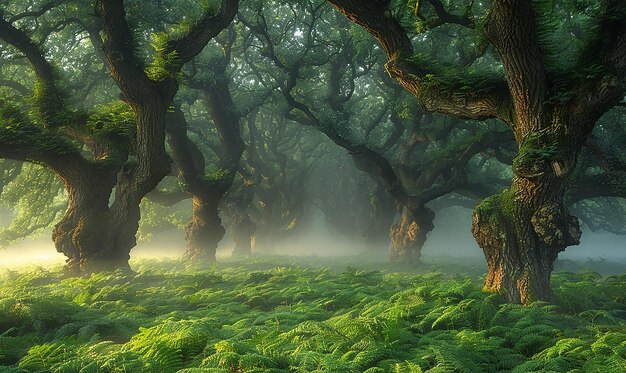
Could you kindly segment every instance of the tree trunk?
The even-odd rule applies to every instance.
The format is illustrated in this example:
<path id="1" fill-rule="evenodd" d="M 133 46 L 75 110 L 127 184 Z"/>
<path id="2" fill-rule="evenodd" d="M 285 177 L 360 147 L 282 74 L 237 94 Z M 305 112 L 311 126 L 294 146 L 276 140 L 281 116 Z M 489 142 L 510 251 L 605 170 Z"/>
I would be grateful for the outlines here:
<path id="1" fill-rule="evenodd" d="M 581 233 L 578 221 L 566 208 L 563 199 L 567 176 L 573 167 L 577 150 L 567 152 L 561 151 L 549 157 L 544 154 L 539 157 L 525 141 L 513 163 L 515 175 L 511 188 L 498 195 L 490 197 L 478 204 L 474 210 L 472 232 L 479 246 L 483 249 L 488 265 L 488 272 L 485 284 L 485 290 L 502 294 L 510 302 L 528 304 L 538 300 L 549 301 L 553 300 L 550 284 L 550 275 L 559 252 L 571 245 L 578 245 Z M 564 158 L 564 154 L 569 153 L 569 157 Z"/>
<path id="2" fill-rule="evenodd" d="M 248 172 L 244 172 L 239 179 L 235 180 L 224 198 L 222 198 L 222 205 L 226 214 L 230 217 L 230 224 L 231 232 L 235 246 L 231 256 L 248 256 L 252 254 L 252 236 L 256 229 L 256 225 L 251 219 L 248 210 L 252 203 L 255 193 L 252 182 L 244 176 Z"/>
<path id="3" fill-rule="evenodd" d="M 102 174 L 81 174 L 71 180 L 64 179 L 65 185 L 68 192 L 68 207 L 63 218 L 54 227 L 52 237 L 58 252 L 63 253 L 67 258 L 66 268 L 71 274 L 88 273 L 103 270 L 130 269 L 128 262 L 130 249 L 135 245 L 134 237 L 136 230 L 128 220 L 128 216 L 134 216 L 138 225 L 138 211 L 133 214 L 119 214 L 117 209 L 109 209 L 109 199 L 114 181 Z"/>
<path id="4" fill-rule="evenodd" d="M 106 242 L 106 245 L 87 254 L 82 264 L 85 271 L 90 272 L 109 270 L 121 269 L 125 271 L 130 271 L 130 267 L 128 263 L 131 251 L 136 245 L 136 234 L 139 228 L 140 214 L 140 205 L 141 198 L 134 196 L 129 196 L 115 201 L 109 210 L 106 220 L 102 220 L 102 227 L 107 227 L 106 231 L 95 232 L 95 236 L 91 237 L 96 240 L 99 239 Z M 118 190 L 117 194 L 123 193 Z"/>
<path id="5" fill-rule="evenodd" d="M 90 217 L 85 221 L 93 224 L 94 230 L 86 230 L 76 239 L 86 248 L 81 258 L 81 269 L 87 272 L 120 269 L 129 271 L 130 252 L 136 245 L 136 234 L 139 227 L 140 215 L 140 203 L 144 196 L 155 188 L 162 179 L 170 173 L 170 163 L 164 147 L 165 127 L 165 117 L 171 97 L 164 99 L 157 96 L 145 100 L 140 106 L 135 108 L 137 128 L 137 159 L 128 160 L 117 175 L 117 180 L 114 200 L 109 208 L 109 194 L 106 194 L 105 204 L 108 208 L 106 214 Z M 97 184 L 99 178 L 94 178 Z"/>
<path id="6" fill-rule="evenodd" d="M 68 205 L 68 209 L 63 217 L 53 228 L 52 237 L 57 252 L 62 253 L 66 258 L 65 271 L 72 275 L 78 275 L 80 272 L 80 252 L 78 248 L 74 243 L 72 238 L 76 226 L 77 216 L 75 209 Z"/>
<path id="7" fill-rule="evenodd" d="M 279 190 L 272 188 L 265 188 L 264 186 L 260 186 L 256 191 L 259 200 L 258 207 L 258 215 L 255 220 L 256 228 L 252 238 L 252 249 L 256 252 L 270 254 L 275 251 L 274 242 L 270 237 L 273 231 L 281 228 L 280 225 L 276 226 L 274 219 L 274 211 L 279 204 L 278 200 L 279 196 Z"/>
<path id="8" fill-rule="evenodd" d="M 192 218 L 185 228 L 185 239 L 187 243 L 187 249 L 183 258 L 193 261 L 215 262 L 216 258 L 216 250 L 219 242 L 223 237 L 225 233 L 218 210 L 218 206 L 221 195 L 216 198 L 210 194 L 203 197 L 195 194 L 192 198 Z"/>
<path id="9" fill-rule="evenodd" d="M 400 215 L 399 220 L 391 226 L 390 233 L 391 249 L 390 258 L 391 262 L 413 264 L 417 263 L 421 255 L 421 251 L 428 234 L 433 228 L 434 212 L 430 209 L 424 206 L 414 208 L 403 206 Z"/>
<path id="10" fill-rule="evenodd" d="M 539 40 L 539 34 L 532 2 L 526 1 L 494 1 L 484 33 L 501 56 L 512 100 L 512 110 L 507 110 L 509 119 L 504 118 L 512 128 L 520 148 L 513 162 L 514 179 L 511 188 L 500 194 L 487 199 L 475 207 L 472 231 L 488 262 L 488 273 L 484 289 L 502 294 L 508 301 L 526 304 L 539 300 L 548 301 L 554 300 L 550 285 L 550 275 L 559 252 L 569 246 L 578 244 L 581 233 L 578 220 L 570 214 L 564 204 L 564 190 L 583 143 L 588 139 L 595 124 L 603 113 L 622 99 L 624 95 L 618 84 L 619 78 L 610 74 L 602 74 L 577 86 L 569 86 L 564 90 L 550 85 Z M 556 92 L 572 96 L 560 104 L 550 102 Z M 607 22 L 604 26 L 612 25 L 618 31 L 625 25 L 621 19 L 615 23 Z M 613 18 L 614 6 L 607 3 L 606 13 L 607 19 Z M 615 40 L 618 52 L 623 56 L 623 45 Z M 595 55 L 602 50 L 593 48 Z"/>
<path id="11" fill-rule="evenodd" d="M 270 231 L 269 232 L 270 227 L 265 223 L 259 223 L 255 231 L 252 236 L 251 242 L 251 246 L 254 251 L 260 253 L 270 254 L 274 252 L 275 248 L 268 243 L 269 239 L 268 239 Z"/>
<path id="12" fill-rule="evenodd" d="M 131 250 L 136 244 L 136 234 L 138 227 L 138 211 L 129 211 L 125 213 L 126 219 L 114 218 L 109 214 L 94 217 L 84 216 L 80 221 L 75 233 L 74 239 L 81 252 L 80 267 L 82 273 L 90 273 L 102 271 L 110 271 L 120 269 L 124 271 L 130 271 L 129 259 Z"/>
<path id="13" fill-rule="evenodd" d="M 235 256 L 248 256 L 252 254 L 251 243 L 253 233 L 254 234 L 256 226 L 251 220 L 249 215 L 244 211 L 237 211 L 233 213 L 231 226 L 233 238 L 235 245 L 232 255 Z"/>

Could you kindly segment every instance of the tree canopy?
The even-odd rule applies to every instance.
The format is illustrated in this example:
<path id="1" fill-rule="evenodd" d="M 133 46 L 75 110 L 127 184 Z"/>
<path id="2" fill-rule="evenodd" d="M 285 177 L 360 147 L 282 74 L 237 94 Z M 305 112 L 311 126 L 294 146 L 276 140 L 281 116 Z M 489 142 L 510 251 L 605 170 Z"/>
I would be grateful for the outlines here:
<path id="1" fill-rule="evenodd" d="M 128 258 L 137 240 L 168 229 L 184 229 L 187 247 L 184 257 L 189 261 L 214 262 L 218 244 L 230 230 L 236 256 L 272 251 L 279 242 L 305 229 L 319 212 L 331 228 L 374 252 L 388 252 L 392 261 L 417 265 L 438 211 L 450 205 L 474 208 L 472 232 L 489 265 L 485 289 L 503 295 L 508 301 L 528 304 L 538 300 L 553 300 L 549 276 L 559 252 L 579 243 L 583 229 L 624 233 L 624 102 L 626 66 L 626 6 L 618 0 L 551 1 L 537 0 L 495 0 L 488 2 L 445 0 L 356 1 L 352 0 L 263 1 L 247 0 L 145 2 L 114 0 L 82 1 L 0 0 L 0 203 L 12 212 L 12 221 L 0 231 L 0 245 L 51 229 L 55 248 L 67 257 L 67 269 L 77 274 L 121 267 L 129 271 Z"/>

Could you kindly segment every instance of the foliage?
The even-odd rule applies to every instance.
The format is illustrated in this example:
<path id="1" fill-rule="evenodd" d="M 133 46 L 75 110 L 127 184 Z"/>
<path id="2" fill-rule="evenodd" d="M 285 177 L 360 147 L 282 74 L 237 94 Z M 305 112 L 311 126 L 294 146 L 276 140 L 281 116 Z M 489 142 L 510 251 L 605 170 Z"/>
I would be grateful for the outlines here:
<path id="1" fill-rule="evenodd" d="M 513 161 L 513 168 L 518 172 L 533 173 L 540 172 L 544 163 L 548 162 L 558 156 L 559 152 L 559 145 L 557 140 L 555 140 L 553 135 L 543 132 L 532 132 L 527 135 L 521 145 L 517 156 Z"/>
<path id="2" fill-rule="evenodd" d="M 125 102 L 119 100 L 103 105 L 99 105 L 94 112 L 90 114 L 87 122 L 87 126 L 96 136 L 124 148 L 132 151 L 135 134 L 135 114 Z"/>
<path id="3" fill-rule="evenodd" d="M 170 79 L 176 80 L 181 78 L 180 74 L 177 72 L 179 64 L 178 56 L 176 51 L 169 51 L 168 48 L 171 40 L 168 34 L 163 32 L 152 34 L 153 41 L 152 46 L 155 51 L 155 57 L 146 68 L 146 74 L 151 80 L 158 81 L 162 81 Z"/>
<path id="4" fill-rule="evenodd" d="M 190 201 L 179 203 L 172 206 L 168 205 L 163 205 L 153 202 L 148 199 L 143 199 L 140 205 L 141 211 L 141 217 L 139 229 L 137 235 L 138 242 L 143 242 L 152 240 L 156 234 L 172 229 L 184 229 L 185 224 L 190 220 L 191 210 Z M 164 191 L 167 193 L 172 191 Z"/>
<path id="5" fill-rule="evenodd" d="M 395 272 L 378 264 L 378 270 L 362 270 L 363 263 L 341 270 L 330 260 L 310 267 L 311 259 L 268 258 L 218 264 L 214 267 L 185 268 L 181 262 L 137 261 L 137 275 L 129 275 L 118 272 L 99 273 L 87 278 L 64 278 L 60 271 L 40 268 L 22 272 L 7 270 L 0 279 L 0 370 L 74 372 L 304 372 L 541 371 L 622 371 L 626 366 L 624 274 L 605 278 L 592 272 L 561 272 L 553 275 L 558 304 L 536 303 L 528 307 L 506 304 L 497 296 L 480 292 L 481 281 L 472 274 L 458 274 Z"/>
<path id="6" fill-rule="evenodd" d="M 39 127 L 32 124 L 12 102 L 4 101 L 0 101 L 0 144 L 9 147 L 32 149 L 32 153 L 37 154 L 64 155 L 78 153 L 77 147 L 66 138 L 53 132 L 46 131 Z"/>
<path id="7" fill-rule="evenodd" d="M 11 210 L 14 214 L 9 225 L 4 227 L 0 228 L 0 247 L 6 247 L 27 236 L 34 237 L 41 234 L 48 229 L 50 225 L 56 221 L 66 206 L 65 197 L 62 184 L 52 172 L 40 166 L 26 163 L 21 168 L 21 172 L 3 188 L 0 194 L 0 206 L 4 206 Z"/>

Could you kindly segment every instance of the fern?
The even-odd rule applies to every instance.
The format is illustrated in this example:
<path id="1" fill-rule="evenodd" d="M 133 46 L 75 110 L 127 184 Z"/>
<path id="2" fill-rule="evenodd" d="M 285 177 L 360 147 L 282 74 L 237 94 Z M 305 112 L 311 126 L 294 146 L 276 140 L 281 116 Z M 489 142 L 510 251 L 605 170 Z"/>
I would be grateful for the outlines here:
<path id="1" fill-rule="evenodd" d="M 624 276 L 601 277 L 591 272 L 556 273 L 553 277 L 557 297 L 564 300 L 555 305 L 539 302 L 527 307 L 505 304 L 499 296 L 481 293 L 481 278 L 456 274 L 395 272 L 382 265 L 379 270 L 362 270 L 353 264 L 347 271 L 343 266 L 318 259 L 316 266 L 290 258 L 253 258 L 242 261 L 221 263 L 213 268 L 188 268 L 179 261 L 141 261 L 139 274 L 131 276 L 118 272 L 106 272 L 83 278 L 63 278 L 58 270 L 35 269 L 0 273 L 0 366 L 0 370 L 39 372 L 363 372 L 480 371 L 625 371 L 626 335 L 624 331 Z M 577 303 L 576 298 L 590 295 L 594 301 Z"/>

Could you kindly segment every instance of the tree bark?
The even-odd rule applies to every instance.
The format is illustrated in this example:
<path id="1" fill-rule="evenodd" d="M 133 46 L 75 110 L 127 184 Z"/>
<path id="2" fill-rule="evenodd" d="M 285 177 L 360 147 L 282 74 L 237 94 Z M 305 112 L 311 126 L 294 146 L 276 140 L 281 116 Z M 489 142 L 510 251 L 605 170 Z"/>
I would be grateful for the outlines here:
<path id="1" fill-rule="evenodd" d="M 243 256 L 248 256 L 252 254 L 252 249 L 251 242 L 253 233 L 254 234 L 256 226 L 251 220 L 249 215 L 244 211 L 233 212 L 232 216 L 231 229 L 235 246 L 231 255 L 238 257 Z"/>
<path id="2" fill-rule="evenodd" d="M 552 294 L 549 283 L 549 276 L 558 253 L 568 246 L 579 243 L 580 231 L 577 220 L 568 212 L 563 202 L 564 187 L 583 143 L 587 140 L 595 124 L 602 114 L 623 99 L 626 70 L 626 18 L 614 16 L 624 11 L 624 1 L 616 0 L 603 1 L 604 14 L 597 18 L 599 24 L 587 42 L 579 59 L 568 74 L 593 66 L 602 66 L 605 71 L 559 87 L 560 77 L 547 70 L 532 0 L 493 0 L 484 26 L 485 36 L 499 54 L 506 78 L 507 90 L 499 80 L 481 93 L 473 92 L 466 95 L 454 88 L 449 92 L 429 90 L 427 94 L 421 90 L 421 77 L 428 76 L 428 69 L 410 60 L 413 50 L 411 41 L 402 27 L 391 14 L 388 1 L 327 0 L 354 22 L 362 26 L 377 39 L 387 54 L 387 70 L 429 110 L 464 118 L 483 119 L 494 117 L 506 122 L 512 129 L 519 147 L 519 152 L 513 165 L 515 175 L 510 190 L 486 199 L 475 208 L 472 230 L 488 261 L 489 271 L 485 288 L 503 294 L 509 301 L 527 303 L 537 300 L 551 300 Z M 403 218 L 397 227 L 401 232 L 409 220 Z"/>
<path id="3" fill-rule="evenodd" d="M 160 180 L 169 174 L 170 166 L 165 147 L 166 114 L 179 87 L 176 77 L 184 65 L 201 52 L 209 41 L 230 24 L 238 9 L 238 0 L 223 0 L 219 12 L 208 11 L 184 33 L 168 40 L 164 49 L 157 52 L 156 59 L 167 59 L 162 76 L 154 78 L 147 75 L 144 64 L 133 50 L 131 29 L 126 21 L 126 12 L 123 0 L 108 0 L 97 3 L 96 13 L 101 17 L 104 37 L 102 43 L 105 59 L 110 69 L 112 77 L 122 92 L 123 99 L 132 107 L 136 114 L 137 130 L 136 136 L 137 162 L 127 162 L 118 182 L 115 201 L 111 207 L 111 214 L 118 222 L 126 223 L 120 227 L 122 235 L 114 242 L 122 254 L 110 256 L 113 261 L 126 256 L 135 243 L 135 234 L 139 224 L 139 204 L 144 196 L 156 187 Z M 212 243 L 216 234 L 221 239 L 223 232 L 217 210 L 218 200 L 205 193 L 205 185 L 213 186 L 210 180 L 204 180 L 204 163 L 198 167 L 194 162 L 193 155 L 183 149 L 190 143 L 186 135 L 186 126 L 178 129 L 181 139 L 176 143 L 184 154 L 191 157 L 182 162 L 188 164 L 184 182 L 191 190 L 187 189 L 193 196 L 193 218 L 186 228 L 186 238 L 191 243 L 186 256 L 194 258 L 205 257 L 214 261 L 216 244 Z M 207 228 L 216 222 L 219 228 Z M 201 253 L 203 247 L 209 248 L 206 254 Z M 171 60 L 170 55 L 177 56 Z"/>
<path id="4" fill-rule="evenodd" d="M 54 227 L 52 237 L 58 252 L 62 253 L 67 257 L 66 269 L 72 274 L 96 272 L 101 270 L 130 269 L 128 262 L 130 249 L 134 246 L 134 236 L 135 232 L 127 220 L 121 218 L 130 214 L 123 215 L 115 214 L 113 210 L 109 209 L 109 200 L 115 181 L 115 173 L 94 168 L 88 171 L 71 172 L 67 170 L 61 175 L 68 193 L 68 207 L 62 219 Z"/>
<path id="5" fill-rule="evenodd" d="M 171 114 L 169 123 L 167 127 L 168 140 L 179 169 L 179 176 L 183 184 L 182 189 L 192 196 L 192 219 L 186 226 L 186 235 L 187 249 L 184 258 L 194 261 L 214 261 L 217 247 L 225 232 L 219 213 L 218 207 L 223 197 L 232 185 L 244 147 L 243 141 L 240 136 L 239 123 L 239 115 L 233 114 L 234 108 L 227 81 L 220 79 L 218 89 L 212 86 L 204 88 L 208 106 L 215 126 L 219 134 L 222 151 L 220 155 L 220 170 L 224 173 L 216 178 L 205 176 L 205 159 L 200 149 L 189 138 L 187 134 L 187 123 L 183 113 L 180 108 L 176 108 Z M 225 65 L 222 66 L 225 76 Z"/>
<path id="6" fill-rule="evenodd" d="M 0 17 L 0 38 L 14 46 L 26 56 L 38 80 L 35 104 L 41 121 L 49 132 L 33 126 L 26 132 L 27 120 L 18 117 L 19 127 L 12 126 L 0 129 L 16 137 L 5 138 L 10 144 L 0 146 L 0 156 L 5 154 L 19 160 L 36 160 L 47 165 L 63 179 L 69 195 L 69 204 L 64 218 L 54 228 L 53 238 L 58 250 L 68 256 L 68 268 L 72 271 L 90 272 L 104 269 L 127 268 L 130 250 L 136 245 L 135 236 L 140 220 L 139 202 L 170 172 L 169 162 L 164 145 L 166 112 L 179 87 L 177 76 L 184 64 L 200 53 L 209 41 L 230 24 L 238 9 L 238 0 L 223 0 L 219 13 L 209 9 L 184 33 L 173 35 L 162 50 L 157 51 L 153 58 L 167 60 L 159 76 L 149 76 L 142 58 L 136 56 L 133 33 L 126 20 L 126 12 L 123 0 L 104 0 L 96 3 L 95 14 L 101 19 L 102 39 L 99 29 L 90 29 L 91 42 L 99 49 L 113 79 L 120 89 L 122 99 L 130 105 L 136 115 L 135 158 L 127 160 L 126 150 L 115 152 L 125 154 L 118 159 L 110 154 L 100 154 L 92 149 L 93 161 L 82 157 L 82 145 L 99 147 L 89 139 L 73 138 L 74 128 L 85 127 L 86 116 L 76 114 L 65 105 L 63 91 L 57 86 L 54 66 L 48 62 L 40 46 L 31 39 L 28 34 L 13 25 L 14 21 Z M 199 226 L 213 218 L 213 202 L 198 204 Z M 109 198 L 116 181 L 115 173 L 121 168 L 118 175 L 114 202 L 109 207 Z M 77 147 L 71 139 L 82 143 Z M 54 6 L 53 2 L 42 13 Z M 27 142 L 21 138 L 27 134 Z M 191 229 L 192 237 L 197 230 Z"/>
<path id="7" fill-rule="evenodd" d="M 499 53 L 506 74 L 513 105 L 513 113 L 508 121 L 512 128 L 520 150 L 513 162 L 514 177 L 511 188 L 498 195 L 486 199 L 475 207 L 472 231 L 488 262 L 488 273 L 484 290 L 501 293 L 509 302 L 528 304 L 537 300 L 552 301 L 553 296 L 550 284 L 550 275 L 559 252 L 569 246 L 578 244 L 581 233 L 578 220 L 570 214 L 564 203 L 564 190 L 583 143 L 588 139 L 596 122 L 602 114 L 624 96 L 617 84 L 618 78 L 609 74 L 584 85 L 570 87 L 568 92 L 573 97 L 562 104 L 549 101 L 549 82 L 544 68 L 534 11 L 529 0 L 500 1 L 495 1 L 485 28 L 487 37 Z"/>
<path id="8" fill-rule="evenodd" d="M 99 240 L 104 242 L 105 246 L 98 249 L 90 250 L 88 255 L 81 267 L 85 271 L 90 272 L 120 268 L 125 270 L 130 268 L 128 262 L 132 248 L 136 246 L 136 234 L 139 227 L 140 215 L 140 203 L 144 196 L 155 188 L 162 179 L 170 173 L 170 162 L 164 150 L 165 132 L 165 117 L 169 103 L 169 99 L 163 100 L 158 96 L 150 98 L 146 97 L 144 103 L 139 107 L 135 107 L 137 128 L 139 129 L 136 137 L 138 154 L 137 158 L 128 160 L 117 175 L 117 180 L 114 199 L 106 215 L 98 220 L 99 225 L 108 229 L 94 232 L 96 238 L 91 239 L 94 244 Z"/>
<path id="9" fill-rule="evenodd" d="M 184 258 L 194 262 L 214 262 L 216 259 L 216 250 L 219 242 L 225 234 L 218 211 L 219 199 L 212 196 L 204 196 L 202 199 L 194 195 L 192 199 L 192 218 L 185 228 L 185 239 L 187 243 L 187 249 L 184 255 Z"/>
<path id="10" fill-rule="evenodd" d="M 52 236 L 56 249 L 67 257 L 67 268 L 70 273 L 92 272 L 103 269 L 128 268 L 128 254 L 134 243 L 134 231 L 129 233 L 129 229 L 136 228 L 139 221 L 138 202 L 132 214 L 120 214 L 120 210 L 114 206 L 109 209 L 109 199 L 116 181 L 124 179 L 116 175 L 121 163 L 118 159 L 104 158 L 93 161 L 83 158 L 78 149 L 70 148 L 61 148 L 59 153 L 42 149 L 36 145 L 41 142 L 59 143 L 61 136 L 44 131 L 38 133 L 38 141 L 33 141 L 32 133 L 39 128 L 25 125 L 31 132 L 30 142 L 2 144 L 0 153 L 0 157 L 26 161 L 35 161 L 45 165 L 60 177 L 68 194 L 68 206 L 63 218 L 55 225 Z M 115 197 L 123 195 L 124 189 L 119 183 Z M 129 216 L 134 216 L 134 225 L 125 218 Z"/>
<path id="11" fill-rule="evenodd" d="M 224 210 L 230 218 L 230 227 L 233 240 L 235 245 L 232 254 L 233 257 L 248 256 L 252 254 L 252 236 L 256 229 L 256 225 L 252 220 L 247 210 L 250 206 L 254 198 L 254 194 L 253 183 L 243 175 L 248 172 L 244 170 L 238 182 L 233 184 L 229 191 L 223 204 Z"/>
<path id="12" fill-rule="evenodd" d="M 475 207 L 473 218 L 472 232 L 479 245 L 483 249 L 488 266 L 488 272 L 484 290 L 500 293 L 510 302 L 528 304 L 537 300 L 552 301 L 553 297 L 550 285 L 550 275 L 553 269 L 553 264 L 559 253 L 569 246 L 578 244 L 581 233 L 577 219 L 569 213 L 563 202 L 562 193 L 564 182 L 552 177 L 541 182 L 515 176 L 511 189 L 486 199 Z"/>
<path id="13" fill-rule="evenodd" d="M 559 252 L 579 243 L 581 233 L 578 220 L 570 214 L 564 202 L 564 191 L 582 145 L 589 133 L 580 132 L 573 136 L 563 136 L 561 132 L 565 127 L 575 128 L 569 120 L 556 112 L 550 116 L 556 119 L 538 124 L 543 130 L 522 133 L 518 153 L 513 162 L 514 177 L 511 187 L 500 194 L 487 198 L 476 206 L 473 217 L 472 233 L 483 250 L 489 267 L 484 290 L 500 293 L 510 302 L 528 304 L 538 300 L 553 301 L 553 296 L 550 284 L 550 275 Z"/>
<path id="14" fill-rule="evenodd" d="M 191 141 L 187 134 L 187 123 L 183 113 L 179 107 L 170 114 L 167 128 L 168 142 L 178 166 L 182 189 L 184 191 L 192 196 L 192 217 L 190 221 L 185 227 L 185 239 L 188 246 L 183 258 L 193 261 L 215 261 L 216 250 L 219 241 L 223 238 L 225 231 L 223 227 L 218 208 L 221 199 L 227 188 L 222 180 L 211 180 L 205 177 L 205 163 L 204 156 L 196 144 Z"/>
<path id="15" fill-rule="evenodd" d="M 433 228 L 434 212 L 430 209 L 424 206 L 420 206 L 415 208 L 404 206 L 401 209 L 399 220 L 392 225 L 389 233 L 391 244 L 390 261 L 397 263 L 414 264 L 418 262 L 421 256 L 421 251 L 426 240 L 428 234 Z"/>

